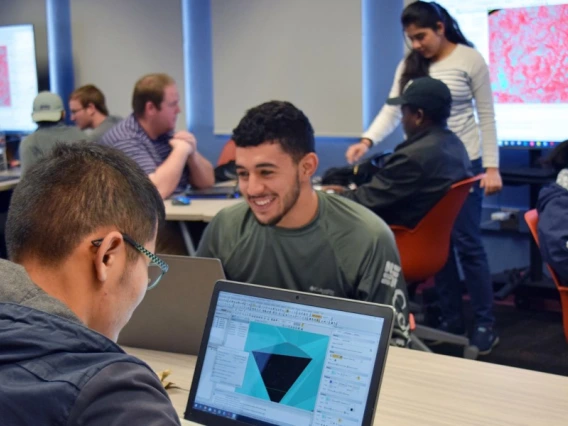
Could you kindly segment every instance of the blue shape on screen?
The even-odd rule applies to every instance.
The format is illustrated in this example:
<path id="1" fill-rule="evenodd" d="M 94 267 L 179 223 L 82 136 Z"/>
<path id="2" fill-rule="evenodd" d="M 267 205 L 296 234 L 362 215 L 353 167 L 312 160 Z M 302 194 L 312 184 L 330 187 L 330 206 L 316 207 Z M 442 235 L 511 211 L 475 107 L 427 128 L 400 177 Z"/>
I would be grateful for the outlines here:
<path id="1" fill-rule="evenodd" d="M 329 340 L 329 336 L 253 322 L 251 322 L 244 350 L 250 353 L 242 387 L 236 390 L 239 393 L 266 400 L 310 411 L 314 410 Z"/>

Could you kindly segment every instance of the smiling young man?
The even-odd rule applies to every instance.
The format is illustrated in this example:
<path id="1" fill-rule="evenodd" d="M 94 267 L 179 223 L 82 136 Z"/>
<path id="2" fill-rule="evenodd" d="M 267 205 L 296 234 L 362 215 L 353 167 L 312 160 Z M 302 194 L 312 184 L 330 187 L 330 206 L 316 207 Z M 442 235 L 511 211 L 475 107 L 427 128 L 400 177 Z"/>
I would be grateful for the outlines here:
<path id="1" fill-rule="evenodd" d="M 133 113 L 123 121 L 107 132 L 101 140 L 102 144 L 120 149 L 136 162 L 149 176 L 164 199 L 176 192 L 184 191 L 188 183 L 197 188 L 205 188 L 214 185 L 213 165 L 197 151 L 197 141 L 193 134 L 186 131 L 174 132 L 177 117 L 180 112 L 178 91 L 174 80 L 166 74 L 150 74 L 140 78 L 135 85 L 132 101 Z"/>
<path id="2" fill-rule="evenodd" d="M 158 225 L 164 218 L 164 207 L 160 195 L 142 170 L 131 160 L 118 151 L 97 144 L 57 145 L 53 152 L 28 171 L 16 188 L 12 197 L 6 228 L 6 239 L 11 262 L 0 259 L 0 418 L 3 425 L 35 424 L 108 426 L 113 425 L 179 425 L 179 420 L 164 389 L 155 373 L 143 362 L 126 353 L 114 342 L 148 289 L 155 285 L 168 267 L 153 254 Z"/>
<path id="3" fill-rule="evenodd" d="M 221 211 L 213 220 L 205 231 L 198 250 L 198 256 L 220 258 L 229 279 L 245 282 L 393 305 L 397 311 L 394 338 L 396 344 L 407 345 L 409 331 L 406 287 L 400 268 L 400 261 L 392 233 L 383 221 L 366 208 L 339 196 L 313 191 L 311 180 L 318 166 L 318 158 L 315 152 L 314 132 L 308 118 L 289 102 L 272 101 L 258 106 L 248 111 L 232 134 L 236 145 L 236 164 L 240 190 L 247 202 Z"/>

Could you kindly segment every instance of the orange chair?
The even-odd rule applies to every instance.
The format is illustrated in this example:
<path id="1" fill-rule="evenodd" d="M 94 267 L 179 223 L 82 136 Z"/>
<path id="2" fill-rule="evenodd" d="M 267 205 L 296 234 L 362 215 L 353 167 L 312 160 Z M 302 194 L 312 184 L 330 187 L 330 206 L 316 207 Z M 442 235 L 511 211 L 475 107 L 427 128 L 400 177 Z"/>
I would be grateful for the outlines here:
<path id="1" fill-rule="evenodd" d="M 217 166 L 223 165 L 235 160 L 236 144 L 231 138 L 225 145 L 221 152 L 217 162 Z"/>
<path id="2" fill-rule="evenodd" d="M 478 175 L 453 184 L 447 193 L 426 215 L 415 228 L 411 229 L 399 226 L 391 226 L 400 255 L 403 274 L 408 285 L 416 285 L 436 275 L 446 264 L 449 254 L 451 233 L 456 219 L 474 183 L 479 182 L 484 175 Z M 411 346 L 423 350 L 429 350 L 420 339 L 432 340 L 464 346 L 464 358 L 475 359 L 478 354 L 477 348 L 469 345 L 469 339 L 464 337 L 416 324 L 411 335 Z"/>
<path id="3" fill-rule="evenodd" d="M 566 340 L 568 341 L 568 287 L 561 285 L 559 277 L 553 269 L 548 264 L 546 265 L 557 288 L 560 294 L 561 305 L 562 311 L 564 332 Z M 539 245 L 538 230 L 538 212 L 534 209 L 526 212 L 524 217 L 526 222 L 537 245 Z"/>

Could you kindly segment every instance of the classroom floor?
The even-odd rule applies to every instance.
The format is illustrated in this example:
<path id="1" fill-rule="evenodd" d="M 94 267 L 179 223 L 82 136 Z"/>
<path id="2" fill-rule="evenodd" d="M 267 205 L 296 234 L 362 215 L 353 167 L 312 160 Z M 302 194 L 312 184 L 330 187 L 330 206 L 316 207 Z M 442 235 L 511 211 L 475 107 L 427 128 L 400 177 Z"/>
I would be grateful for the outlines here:
<path id="1" fill-rule="evenodd" d="M 546 309 L 520 310 L 514 307 L 510 302 L 496 304 L 495 309 L 497 323 L 496 327 L 500 337 L 500 344 L 488 355 L 479 357 L 480 361 L 521 368 L 560 375 L 568 376 L 568 342 L 565 340 L 561 314 L 557 306 L 550 306 Z M 455 356 L 461 356 L 462 351 L 450 345 L 442 345 L 432 348 L 435 352 Z M 466 300 L 466 315 L 469 316 L 469 307 Z"/>

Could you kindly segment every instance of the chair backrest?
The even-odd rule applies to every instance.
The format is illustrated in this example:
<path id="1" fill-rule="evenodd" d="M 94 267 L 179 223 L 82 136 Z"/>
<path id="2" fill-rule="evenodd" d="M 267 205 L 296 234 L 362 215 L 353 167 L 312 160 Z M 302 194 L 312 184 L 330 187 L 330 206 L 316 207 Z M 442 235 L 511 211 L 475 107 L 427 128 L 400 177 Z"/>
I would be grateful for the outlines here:
<path id="1" fill-rule="evenodd" d="M 450 189 L 444 196 L 426 215 L 415 228 L 410 229 L 399 226 L 390 226 L 394 233 L 401 260 L 402 270 L 408 284 L 424 281 L 439 272 L 446 263 L 449 252 L 451 232 L 456 219 L 473 185 L 484 176 L 481 174 L 453 184 Z"/>
<path id="2" fill-rule="evenodd" d="M 217 166 L 223 165 L 235 160 L 235 157 L 236 147 L 235 143 L 231 138 L 225 145 L 222 150 L 220 154 L 217 162 Z"/>
<path id="3" fill-rule="evenodd" d="M 524 217 L 530 231 L 537 245 L 540 246 L 538 235 L 538 213 L 536 209 L 534 209 L 526 212 Z M 568 291 L 568 287 L 561 285 L 561 281 L 555 271 L 547 264 L 546 265 L 550 272 L 553 280 L 558 289 L 562 291 Z"/>
<path id="4" fill-rule="evenodd" d="M 559 290 L 562 308 L 563 316 L 564 332 L 566 340 L 568 341 L 568 287 L 561 285 L 561 281 L 555 271 L 547 263 L 546 265 L 557 288 Z M 534 209 L 526 212 L 524 216 L 529 229 L 537 245 L 540 246 L 538 235 L 538 213 L 536 209 Z"/>

